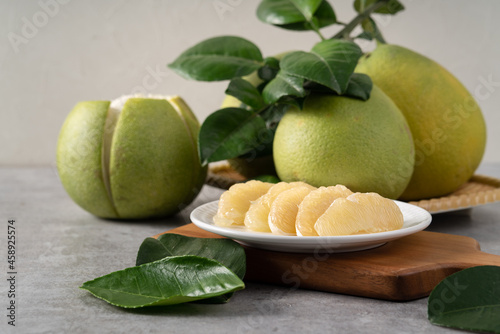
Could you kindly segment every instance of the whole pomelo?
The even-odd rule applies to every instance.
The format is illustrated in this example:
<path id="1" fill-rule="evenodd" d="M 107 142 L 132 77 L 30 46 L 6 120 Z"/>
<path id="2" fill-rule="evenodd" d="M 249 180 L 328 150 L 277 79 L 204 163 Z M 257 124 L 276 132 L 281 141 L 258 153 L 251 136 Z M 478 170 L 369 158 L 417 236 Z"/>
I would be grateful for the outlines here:
<path id="1" fill-rule="evenodd" d="M 451 74 L 437 63 L 424 56 L 402 47 L 393 45 L 380 45 L 372 52 L 361 58 L 356 71 L 367 74 L 395 103 L 403 113 L 410 127 L 415 144 L 415 171 L 407 188 L 400 198 L 406 200 L 412 200 L 442 196 L 454 191 L 471 177 L 481 161 L 486 146 L 486 128 L 482 113 L 475 100 L 463 85 Z"/>
<path id="2" fill-rule="evenodd" d="M 405 118 L 396 106 L 378 87 L 374 86 L 370 97 L 366 102 L 348 97 L 329 95 L 311 95 L 306 99 L 302 110 L 292 109 L 285 114 L 279 124 L 274 138 L 273 153 L 277 173 L 281 180 L 288 182 L 303 181 L 317 187 L 341 184 L 356 192 L 376 192 L 388 198 L 397 198 L 407 186 L 413 172 L 414 158 L 414 148 L 411 134 Z"/>
<path id="3" fill-rule="evenodd" d="M 62 184 L 72 199 L 84 209 L 99 217 L 121 219 L 136 219 L 165 216 L 175 213 L 191 202 L 200 191 L 206 176 L 206 168 L 201 167 L 197 151 L 197 136 L 199 129 L 199 124 L 195 116 L 184 101 L 179 97 L 169 97 L 153 96 L 147 98 L 141 97 L 124 96 L 113 101 L 88 101 L 78 103 L 66 118 L 59 136 L 57 148 L 57 167 Z"/>

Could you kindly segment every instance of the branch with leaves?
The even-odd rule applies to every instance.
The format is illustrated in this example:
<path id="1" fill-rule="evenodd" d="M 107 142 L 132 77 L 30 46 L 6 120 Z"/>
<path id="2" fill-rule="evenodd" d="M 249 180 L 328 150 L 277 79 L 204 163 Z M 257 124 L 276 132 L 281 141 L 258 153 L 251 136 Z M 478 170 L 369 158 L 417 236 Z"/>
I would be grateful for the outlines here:
<path id="1" fill-rule="evenodd" d="M 284 113 L 291 108 L 301 108 L 305 98 L 311 94 L 326 94 L 341 95 L 363 100 L 368 100 L 372 87 L 372 82 L 368 76 L 353 72 L 362 53 L 360 47 L 352 41 L 356 38 L 375 39 L 380 42 L 385 42 L 371 15 L 375 13 L 382 14 L 395 14 L 404 8 L 397 0 L 355 0 L 354 7 L 359 14 L 347 24 L 339 23 L 332 7 L 326 0 L 263 0 L 257 8 L 257 17 L 264 22 L 285 29 L 299 31 L 309 30 L 316 32 L 321 40 L 309 51 L 298 51 L 287 53 L 279 59 L 275 57 L 263 58 L 262 53 L 256 45 L 244 38 L 233 36 L 221 36 L 202 41 L 184 52 L 168 66 L 180 75 L 188 79 L 204 81 L 231 80 L 225 93 L 241 101 L 241 106 L 221 109 L 210 114 L 202 125 L 199 134 L 199 153 L 202 164 L 238 157 L 251 158 L 272 154 L 272 139 L 277 126 Z M 335 24 L 344 26 L 336 35 L 329 39 L 324 38 L 320 29 Z M 255 85 L 242 78 L 257 72 L 260 83 Z M 360 24 L 364 31 L 354 38 L 350 37 L 352 32 Z"/>

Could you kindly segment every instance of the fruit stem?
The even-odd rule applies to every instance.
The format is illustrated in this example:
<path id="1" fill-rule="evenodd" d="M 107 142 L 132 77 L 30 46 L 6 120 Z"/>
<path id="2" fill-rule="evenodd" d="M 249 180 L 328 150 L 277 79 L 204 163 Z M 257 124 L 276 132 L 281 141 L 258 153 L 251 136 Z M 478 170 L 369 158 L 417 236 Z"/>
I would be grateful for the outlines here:
<path id="1" fill-rule="evenodd" d="M 341 30 L 329 39 L 345 39 L 350 40 L 351 38 L 349 36 L 352 31 L 357 26 L 374 12 L 385 5 L 390 1 L 388 0 L 380 0 L 376 2 L 369 6 L 354 18 Z"/>

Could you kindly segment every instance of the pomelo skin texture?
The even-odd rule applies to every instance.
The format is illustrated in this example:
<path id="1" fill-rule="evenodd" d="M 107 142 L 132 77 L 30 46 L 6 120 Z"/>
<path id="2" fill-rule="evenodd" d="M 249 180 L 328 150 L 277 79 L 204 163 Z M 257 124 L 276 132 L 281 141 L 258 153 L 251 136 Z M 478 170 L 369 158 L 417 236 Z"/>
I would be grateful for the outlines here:
<path id="1" fill-rule="evenodd" d="M 415 200 L 445 195 L 455 190 L 471 177 L 481 161 L 486 146 L 486 128 L 484 118 L 475 100 L 462 84 L 451 74 L 437 63 L 419 54 L 405 48 L 393 45 L 379 45 L 373 52 L 362 57 L 355 71 L 368 74 L 372 79 L 395 103 L 405 116 L 411 130 L 415 144 L 415 171 L 407 188 L 401 196 L 402 200 Z"/>
<path id="2" fill-rule="evenodd" d="M 85 210 L 99 217 L 115 219 L 140 219 L 170 215 L 182 209 L 192 201 L 200 191 L 206 176 L 206 168 L 201 167 L 197 151 L 197 138 L 199 124 L 194 115 L 182 99 L 178 97 L 153 97 L 149 98 L 125 96 L 112 102 L 104 101 L 88 101 L 78 103 L 70 113 L 64 123 L 60 132 L 57 149 L 57 167 L 62 184 L 72 199 Z"/>
<path id="3" fill-rule="evenodd" d="M 376 192 L 385 197 L 396 198 L 404 191 L 412 175 L 414 162 L 414 148 L 411 134 L 405 119 L 397 107 L 378 87 L 374 86 L 369 100 L 363 101 L 346 97 L 330 95 L 310 95 L 306 100 L 302 110 L 291 109 L 284 115 L 278 126 L 273 143 L 273 155 L 277 173 L 281 180 L 288 182 L 300 180 L 316 187 L 341 184 L 356 192 Z"/>

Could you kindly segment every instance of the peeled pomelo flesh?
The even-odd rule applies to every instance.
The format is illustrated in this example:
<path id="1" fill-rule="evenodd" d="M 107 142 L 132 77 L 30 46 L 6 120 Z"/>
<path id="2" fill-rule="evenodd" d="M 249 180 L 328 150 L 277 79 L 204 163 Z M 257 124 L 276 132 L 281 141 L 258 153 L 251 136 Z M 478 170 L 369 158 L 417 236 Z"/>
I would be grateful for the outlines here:
<path id="1" fill-rule="evenodd" d="M 273 234 L 286 235 L 296 235 L 296 219 L 299 205 L 304 199 L 313 189 L 304 186 L 300 186 L 285 191 L 278 195 L 270 208 L 268 219 L 269 228 Z"/>
<path id="2" fill-rule="evenodd" d="M 346 187 L 342 185 L 335 185 L 337 186 L 321 187 L 312 191 L 305 197 L 298 207 L 298 212 L 296 218 L 295 226 L 297 235 L 302 236 L 318 236 L 318 234 L 314 228 L 314 225 L 318 219 L 337 198 L 347 197 L 353 193 Z"/>
<path id="3" fill-rule="evenodd" d="M 339 198 L 335 200 L 325 212 L 317 221 L 314 227 L 319 236 L 336 236 L 375 233 L 400 229 L 403 226 L 404 220 L 403 216 L 398 206 L 394 202 L 375 193 L 356 193 L 344 198 Z"/>
<path id="4" fill-rule="evenodd" d="M 260 232 L 271 232 L 268 221 L 269 212 L 272 204 L 279 195 L 284 191 L 300 186 L 310 187 L 311 189 L 315 188 L 303 182 L 293 182 L 289 183 L 283 182 L 279 182 L 271 187 L 268 192 L 259 198 L 251 204 L 245 216 L 244 223 L 247 228 L 253 231 Z"/>
<path id="5" fill-rule="evenodd" d="M 244 225 L 244 221 L 245 215 L 251 204 L 250 203 L 266 193 L 274 184 L 253 180 L 252 180 L 245 183 L 238 183 L 230 187 L 228 191 L 224 192 L 221 196 L 219 200 L 217 213 L 214 217 L 214 224 L 220 226 Z"/>

